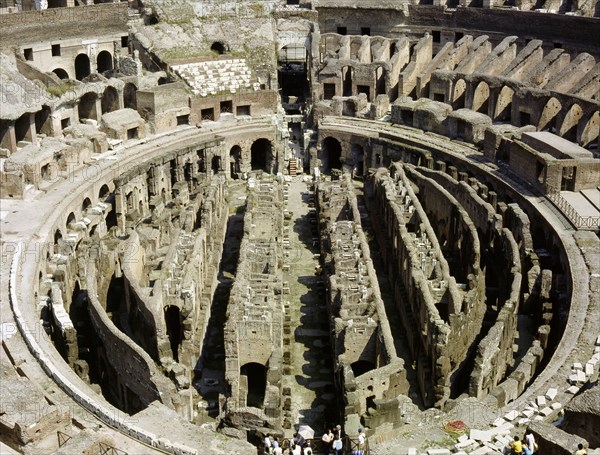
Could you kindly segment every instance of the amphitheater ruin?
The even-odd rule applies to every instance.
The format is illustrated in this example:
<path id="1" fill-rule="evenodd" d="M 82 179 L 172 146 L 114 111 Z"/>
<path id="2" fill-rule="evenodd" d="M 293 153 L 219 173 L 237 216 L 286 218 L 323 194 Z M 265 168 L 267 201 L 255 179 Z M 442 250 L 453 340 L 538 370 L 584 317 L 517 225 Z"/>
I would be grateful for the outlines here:
<path id="1" fill-rule="evenodd" d="M 0 452 L 32 454 L 265 454 L 264 437 L 275 436 L 285 449 L 300 428 L 316 454 L 324 453 L 321 436 L 327 428 L 342 427 L 343 454 L 356 453 L 359 430 L 365 434 L 364 455 L 504 453 L 512 438 L 531 430 L 542 454 L 572 454 L 580 443 L 591 453 L 600 453 L 600 0 L 515 0 L 363 0 L 193 0 L 0 0 L 0 303 L 1 307 Z"/>

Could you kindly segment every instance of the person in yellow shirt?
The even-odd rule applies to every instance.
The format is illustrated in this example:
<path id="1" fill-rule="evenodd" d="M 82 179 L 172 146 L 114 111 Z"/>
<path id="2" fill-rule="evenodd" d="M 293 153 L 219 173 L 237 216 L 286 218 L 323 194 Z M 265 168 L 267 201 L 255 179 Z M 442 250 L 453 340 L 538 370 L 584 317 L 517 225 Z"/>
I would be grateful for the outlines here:
<path id="1" fill-rule="evenodd" d="M 511 445 L 511 453 L 514 455 L 519 454 L 523 454 L 523 446 L 522 442 L 518 436 L 515 436 L 513 441 Z"/>

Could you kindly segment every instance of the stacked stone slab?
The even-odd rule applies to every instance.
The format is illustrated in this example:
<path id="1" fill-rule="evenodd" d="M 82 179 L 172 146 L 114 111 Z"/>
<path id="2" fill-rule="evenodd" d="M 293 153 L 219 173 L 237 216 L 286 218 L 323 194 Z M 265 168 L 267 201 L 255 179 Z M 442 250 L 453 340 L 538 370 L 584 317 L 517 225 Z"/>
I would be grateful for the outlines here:
<path id="1" fill-rule="evenodd" d="M 252 73 L 250 69 L 247 65 L 245 59 L 230 59 L 228 60 L 216 60 L 193 63 L 174 65 L 173 68 L 178 75 L 188 82 L 191 87 L 194 94 L 203 96 L 212 95 L 222 92 L 234 93 L 238 90 L 251 89 L 257 90 L 259 87 L 257 83 L 252 81 Z"/>

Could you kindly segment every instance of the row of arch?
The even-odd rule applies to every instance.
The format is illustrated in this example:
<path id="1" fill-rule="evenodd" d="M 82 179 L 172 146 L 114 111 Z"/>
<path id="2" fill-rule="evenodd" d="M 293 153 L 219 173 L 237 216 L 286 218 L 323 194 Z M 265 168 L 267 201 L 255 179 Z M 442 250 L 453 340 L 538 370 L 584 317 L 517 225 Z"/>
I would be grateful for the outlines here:
<path id="1" fill-rule="evenodd" d="M 75 78 L 80 81 L 87 77 L 91 74 L 91 62 L 89 56 L 85 52 L 77 55 L 74 61 Z M 113 70 L 114 66 L 113 57 L 111 53 L 105 50 L 100 52 L 97 56 L 96 61 L 96 72 L 101 74 L 105 72 Z M 61 79 L 69 79 L 69 74 L 64 68 L 58 67 L 51 71 Z"/>
<path id="2" fill-rule="evenodd" d="M 490 116 L 493 121 L 507 122 L 517 126 L 533 125 L 540 131 L 548 130 L 570 141 L 586 147 L 598 140 L 600 125 L 600 114 L 598 110 L 586 115 L 577 101 L 569 104 L 561 102 L 558 98 L 553 96 L 546 100 L 538 115 L 533 111 L 522 109 L 520 105 L 513 109 L 514 89 L 507 85 L 503 86 L 495 97 L 487 81 L 481 81 L 475 86 L 471 98 L 467 94 L 468 89 L 467 82 L 463 79 L 458 79 L 453 84 L 451 92 L 452 96 L 450 102 L 454 109 L 467 108 Z"/>

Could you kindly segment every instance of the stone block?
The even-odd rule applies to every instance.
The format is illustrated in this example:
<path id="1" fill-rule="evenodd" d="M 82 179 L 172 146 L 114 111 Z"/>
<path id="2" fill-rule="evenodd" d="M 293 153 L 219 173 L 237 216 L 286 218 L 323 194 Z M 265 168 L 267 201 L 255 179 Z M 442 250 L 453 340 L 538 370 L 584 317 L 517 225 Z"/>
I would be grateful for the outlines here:
<path id="1" fill-rule="evenodd" d="M 556 410 L 560 409 L 562 406 L 563 405 L 559 402 L 556 402 L 551 405 L 551 409 Z"/>
<path id="2" fill-rule="evenodd" d="M 451 451 L 447 449 L 439 448 L 435 448 L 433 449 L 428 449 L 427 454 L 430 455 L 450 455 L 451 453 Z"/>
<path id="3" fill-rule="evenodd" d="M 594 371 L 594 365 L 589 362 L 585 364 L 585 373 L 587 377 L 589 377 L 593 375 Z"/>
<path id="4" fill-rule="evenodd" d="M 545 395 L 547 399 L 551 401 L 554 400 L 558 392 L 556 388 L 550 388 Z"/>
<path id="5" fill-rule="evenodd" d="M 463 442 L 469 439 L 467 435 L 465 434 L 460 436 L 459 436 L 457 440 L 458 440 L 459 443 Z"/>
<path id="6" fill-rule="evenodd" d="M 546 400 L 544 396 L 539 396 L 536 398 L 536 402 L 538 406 L 543 407 L 546 405 Z"/>
<path id="7" fill-rule="evenodd" d="M 535 411 L 532 409 L 527 409 L 522 412 L 522 413 L 525 417 L 530 418 L 535 414 Z"/>
<path id="8" fill-rule="evenodd" d="M 582 383 L 586 382 L 587 379 L 585 373 L 581 370 L 580 369 L 577 373 L 577 381 Z"/>
<path id="9" fill-rule="evenodd" d="M 541 410 L 540 409 L 540 414 L 545 417 L 547 417 L 552 414 L 553 411 L 551 407 L 546 407 Z"/>
<path id="10" fill-rule="evenodd" d="M 493 426 L 494 426 L 498 427 L 505 424 L 506 422 L 507 421 L 503 418 L 498 418 L 493 422 Z"/>
<path id="11" fill-rule="evenodd" d="M 519 414 L 517 410 L 513 410 L 509 412 L 503 417 L 508 421 L 512 421 L 515 420 L 518 416 Z"/>
<path id="12" fill-rule="evenodd" d="M 492 440 L 492 433 L 489 431 L 475 429 L 471 429 L 470 434 L 470 438 L 476 440 L 484 442 L 488 442 Z"/>
<path id="13" fill-rule="evenodd" d="M 573 364 L 573 369 L 575 370 L 579 370 L 583 369 L 583 367 L 581 363 L 577 362 Z"/>
<path id="14" fill-rule="evenodd" d="M 530 419 L 528 418 L 520 418 L 518 421 L 518 425 L 523 426 L 530 422 Z"/>
<path id="15" fill-rule="evenodd" d="M 579 387 L 572 385 L 574 386 L 569 387 L 566 391 L 568 393 L 573 394 L 573 395 L 578 393 L 580 389 Z"/>

